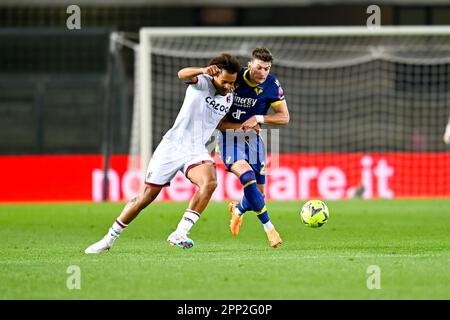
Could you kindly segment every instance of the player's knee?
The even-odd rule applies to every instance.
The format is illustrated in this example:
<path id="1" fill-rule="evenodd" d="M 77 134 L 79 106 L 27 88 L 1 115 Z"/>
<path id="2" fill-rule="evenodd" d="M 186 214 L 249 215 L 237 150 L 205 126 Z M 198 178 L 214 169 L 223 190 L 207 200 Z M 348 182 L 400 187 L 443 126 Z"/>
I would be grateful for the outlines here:
<path id="1" fill-rule="evenodd" d="M 248 183 L 256 180 L 256 177 L 254 171 L 250 169 L 251 170 L 249 170 L 245 172 L 239 177 L 241 184 L 245 186 Z"/>
<path id="2" fill-rule="evenodd" d="M 205 180 L 200 187 L 202 189 L 207 193 L 212 194 L 215 190 L 216 189 L 218 184 L 216 179 L 207 179 L 209 180 Z"/>

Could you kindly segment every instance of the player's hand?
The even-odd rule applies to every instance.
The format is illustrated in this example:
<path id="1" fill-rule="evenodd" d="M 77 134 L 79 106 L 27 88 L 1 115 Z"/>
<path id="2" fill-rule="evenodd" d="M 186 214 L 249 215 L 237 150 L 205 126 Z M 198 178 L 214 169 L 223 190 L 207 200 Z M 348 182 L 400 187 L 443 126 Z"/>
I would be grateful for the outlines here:
<path id="1" fill-rule="evenodd" d="M 242 124 L 240 128 L 242 130 L 245 132 L 249 131 L 247 130 L 255 129 L 255 130 L 258 134 L 261 130 L 261 128 L 258 122 L 257 121 L 255 116 L 253 116 L 247 120 L 243 123 Z"/>
<path id="2" fill-rule="evenodd" d="M 253 128 L 258 135 L 260 133 L 262 129 L 259 123 Z"/>
<path id="3" fill-rule="evenodd" d="M 218 66 L 214 65 L 210 65 L 210 66 L 203 68 L 203 74 L 206 74 L 214 77 L 215 76 L 219 74 L 220 74 L 221 70 Z"/>

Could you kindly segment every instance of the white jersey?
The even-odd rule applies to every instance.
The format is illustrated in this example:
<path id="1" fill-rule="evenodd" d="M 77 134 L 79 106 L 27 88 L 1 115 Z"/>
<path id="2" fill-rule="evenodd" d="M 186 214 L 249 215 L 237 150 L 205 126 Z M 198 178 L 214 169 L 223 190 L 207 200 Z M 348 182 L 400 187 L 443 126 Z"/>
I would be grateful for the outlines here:
<path id="1" fill-rule="evenodd" d="M 219 123 L 229 110 L 233 101 L 232 93 L 229 93 L 224 96 L 219 94 L 212 83 L 212 77 L 203 74 L 197 76 L 197 83 L 189 85 L 186 91 L 185 99 L 173 126 L 163 137 L 173 142 L 191 153 L 200 153 L 206 150 L 205 146 Z"/>

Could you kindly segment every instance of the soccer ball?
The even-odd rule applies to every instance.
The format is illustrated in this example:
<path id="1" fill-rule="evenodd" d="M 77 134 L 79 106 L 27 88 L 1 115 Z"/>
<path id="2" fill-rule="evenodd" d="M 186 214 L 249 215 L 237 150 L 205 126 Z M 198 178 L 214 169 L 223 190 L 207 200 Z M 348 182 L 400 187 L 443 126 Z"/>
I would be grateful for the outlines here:
<path id="1" fill-rule="evenodd" d="M 319 200 L 310 200 L 303 205 L 301 212 L 301 219 L 303 223 L 307 226 L 314 228 L 320 227 L 328 221 L 330 215 L 328 208 L 324 202 Z"/>

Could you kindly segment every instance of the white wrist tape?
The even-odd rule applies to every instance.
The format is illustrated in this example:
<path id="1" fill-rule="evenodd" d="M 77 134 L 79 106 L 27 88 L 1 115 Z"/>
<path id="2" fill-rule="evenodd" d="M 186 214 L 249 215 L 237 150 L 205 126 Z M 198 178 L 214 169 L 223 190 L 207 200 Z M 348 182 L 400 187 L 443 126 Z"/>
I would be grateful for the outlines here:
<path id="1" fill-rule="evenodd" d="M 264 116 L 262 115 L 256 115 L 256 119 L 257 123 L 264 123 Z"/>

